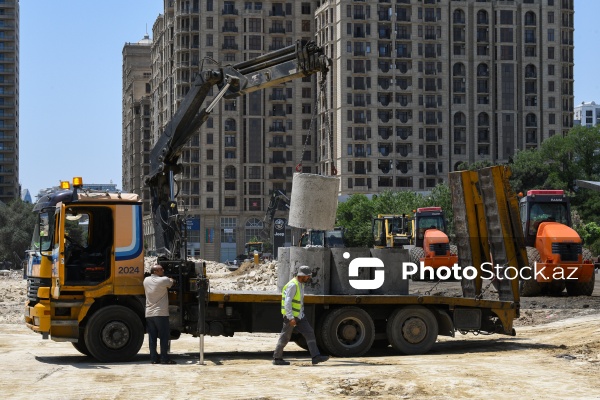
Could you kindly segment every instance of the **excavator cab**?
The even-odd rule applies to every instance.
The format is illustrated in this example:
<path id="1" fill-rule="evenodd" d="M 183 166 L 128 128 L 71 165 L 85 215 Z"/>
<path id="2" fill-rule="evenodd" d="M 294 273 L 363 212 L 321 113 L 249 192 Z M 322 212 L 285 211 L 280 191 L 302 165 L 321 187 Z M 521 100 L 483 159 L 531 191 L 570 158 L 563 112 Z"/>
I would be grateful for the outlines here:
<path id="1" fill-rule="evenodd" d="M 442 232 L 446 232 L 446 222 L 443 211 L 441 207 L 423 207 L 417 209 L 414 216 L 415 232 L 416 237 L 415 240 L 415 246 L 419 247 L 423 247 L 423 243 L 425 236 L 425 232 L 429 229 L 436 229 Z"/>
<path id="2" fill-rule="evenodd" d="M 545 222 L 556 222 L 569 227 L 571 226 L 570 207 L 569 201 L 563 190 L 529 190 L 526 197 L 521 198 L 520 203 L 520 212 L 526 246 L 535 247 L 537 234 L 541 224 Z"/>
<path id="3" fill-rule="evenodd" d="M 384 215 L 380 214 L 378 217 L 373 219 L 372 224 L 373 245 L 377 248 L 400 248 L 411 244 L 413 234 L 411 220 L 406 214 L 398 215 Z"/>

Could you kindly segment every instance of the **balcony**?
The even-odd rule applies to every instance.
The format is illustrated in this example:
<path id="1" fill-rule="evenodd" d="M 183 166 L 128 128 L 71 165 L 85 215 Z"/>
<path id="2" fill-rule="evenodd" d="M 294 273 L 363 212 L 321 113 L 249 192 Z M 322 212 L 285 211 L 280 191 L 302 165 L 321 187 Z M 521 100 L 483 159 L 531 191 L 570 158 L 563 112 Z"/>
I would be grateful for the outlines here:
<path id="1" fill-rule="evenodd" d="M 234 43 L 225 43 L 222 45 L 222 49 L 225 50 L 238 50 L 239 47 L 238 44 Z"/>
<path id="2" fill-rule="evenodd" d="M 223 32 L 238 32 L 238 27 L 236 26 L 223 26 L 222 31 Z"/>
<path id="3" fill-rule="evenodd" d="M 286 132 L 286 130 L 285 126 L 281 125 L 271 125 L 269 128 L 269 132 Z"/>
<path id="4" fill-rule="evenodd" d="M 275 173 L 269 174 L 269 179 L 274 180 L 286 180 L 286 176 L 284 173 L 280 172 L 281 173 Z"/>
<path id="5" fill-rule="evenodd" d="M 273 27 L 269 28 L 269 33 L 271 34 L 275 33 L 276 34 L 285 34 L 286 32 L 285 28 L 281 26 L 282 27 Z"/>
<path id="6" fill-rule="evenodd" d="M 275 157 L 273 158 L 269 158 L 269 163 L 272 164 L 285 164 L 286 162 L 286 158 L 284 157 Z"/>
<path id="7" fill-rule="evenodd" d="M 285 142 L 281 141 L 271 141 L 273 142 L 269 142 L 268 147 L 271 148 L 286 148 L 287 146 L 287 144 Z"/>
<path id="8" fill-rule="evenodd" d="M 287 96 L 283 94 L 273 94 L 269 95 L 269 100 L 274 101 L 285 101 L 287 100 Z"/>
<path id="9" fill-rule="evenodd" d="M 232 7 L 227 7 L 223 9 L 222 10 L 222 15 L 238 15 L 238 10 Z"/>

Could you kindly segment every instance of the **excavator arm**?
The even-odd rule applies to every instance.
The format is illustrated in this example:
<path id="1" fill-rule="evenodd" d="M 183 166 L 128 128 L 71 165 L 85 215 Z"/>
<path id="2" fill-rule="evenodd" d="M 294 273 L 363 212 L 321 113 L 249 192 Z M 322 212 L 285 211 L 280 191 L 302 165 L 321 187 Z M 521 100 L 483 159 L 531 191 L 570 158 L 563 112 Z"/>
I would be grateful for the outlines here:
<path id="1" fill-rule="evenodd" d="M 145 181 L 150 190 L 156 249 L 159 255 L 172 259 L 181 259 L 182 238 L 181 233 L 182 218 L 178 212 L 176 200 L 177 194 L 175 176 L 182 171 L 182 166 L 178 162 L 184 147 L 197 130 L 208 118 L 214 108 L 222 98 L 232 98 L 321 72 L 321 79 L 325 79 L 331 62 L 324 54 L 323 49 L 312 42 L 297 44 L 277 50 L 247 61 L 210 70 L 200 71 L 188 93 L 152 149 L 150 157 L 150 171 Z M 214 87 L 218 88 L 218 92 L 205 108 L 201 108 L 207 97 Z"/>
<path id="2" fill-rule="evenodd" d="M 271 227 L 277 210 L 282 203 L 289 211 L 290 203 L 290 199 L 280 190 L 275 190 L 272 195 L 263 220 L 263 227 L 261 231 L 261 237 L 265 240 L 269 240 L 270 238 Z"/>

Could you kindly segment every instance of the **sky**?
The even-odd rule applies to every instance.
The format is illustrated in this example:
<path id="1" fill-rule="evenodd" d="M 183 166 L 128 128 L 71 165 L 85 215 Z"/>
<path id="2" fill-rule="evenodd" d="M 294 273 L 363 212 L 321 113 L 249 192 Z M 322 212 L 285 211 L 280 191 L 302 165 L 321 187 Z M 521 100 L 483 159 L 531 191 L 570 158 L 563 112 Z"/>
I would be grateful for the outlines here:
<path id="1" fill-rule="evenodd" d="M 58 185 L 61 180 L 70 180 L 77 175 L 83 177 L 84 183 L 114 183 L 122 189 L 121 151 L 122 135 L 122 51 L 125 43 L 140 41 L 147 32 L 152 37 L 152 27 L 158 15 L 163 12 L 163 0 L 104 0 L 100 1 L 64 0 L 20 0 L 20 180 L 23 190 L 28 189 L 34 199 L 39 190 Z M 597 43 L 600 36 L 600 0 L 575 0 L 575 51 L 574 86 L 575 104 L 592 101 L 600 102 L 600 54 L 597 50 Z"/>

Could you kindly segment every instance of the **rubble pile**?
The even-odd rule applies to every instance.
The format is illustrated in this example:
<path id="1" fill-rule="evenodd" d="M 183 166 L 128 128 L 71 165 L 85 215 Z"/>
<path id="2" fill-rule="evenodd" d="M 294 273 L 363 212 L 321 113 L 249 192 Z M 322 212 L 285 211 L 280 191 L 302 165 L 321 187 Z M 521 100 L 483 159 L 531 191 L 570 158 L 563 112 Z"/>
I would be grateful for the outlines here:
<path id="1" fill-rule="evenodd" d="M 209 265 L 207 262 L 207 274 L 210 281 L 211 290 L 227 291 L 231 290 L 242 291 L 255 291 L 278 292 L 277 285 L 277 261 L 271 261 L 256 265 L 252 262 L 245 262 L 236 270 L 227 274 L 219 274 L 211 273 L 209 269 Z"/>
<path id="2" fill-rule="evenodd" d="M 245 262 L 233 271 L 230 270 L 231 266 L 226 264 L 213 261 L 207 261 L 200 259 L 190 259 L 196 263 L 206 262 L 206 270 L 210 283 L 211 290 L 226 291 L 234 290 L 239 291 L 255 291 L 278 292 L 277 285 L 277 261 L 270 261 L 256 265 L 252 262 Z M 145 257 L 145 271 L 149 272 L 152 265 L 156 263 L 156 257 Z"/>
<path id="3" fill-rule="evenodd" d="M 13 324 L 23 322 L 23 313 L 26 297 L 27 284 L 23 277 L 23 270 L 2 270 L 0 277 L 0 311 L 0 324 L 4 324 L 8 323 Z"/>

